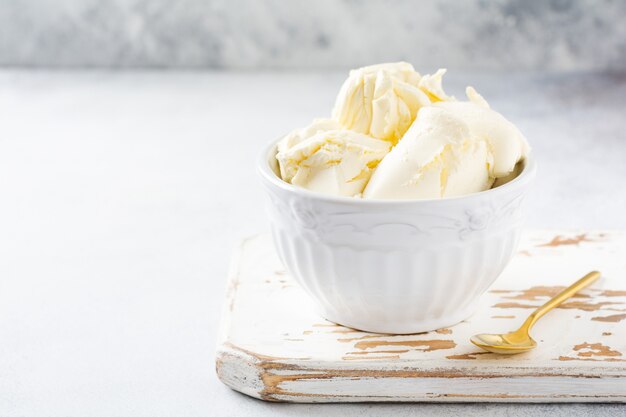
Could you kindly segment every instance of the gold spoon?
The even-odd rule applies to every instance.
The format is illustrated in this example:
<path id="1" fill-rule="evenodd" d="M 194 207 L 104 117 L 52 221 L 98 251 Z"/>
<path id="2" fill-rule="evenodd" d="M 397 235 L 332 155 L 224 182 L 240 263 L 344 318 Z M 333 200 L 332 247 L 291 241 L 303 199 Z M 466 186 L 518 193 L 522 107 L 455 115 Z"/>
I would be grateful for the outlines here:
<path id="1" fill-rule="evenodd" d="M 565 289 L 534 311 L 526 320 L 519 329 L 513 332 L 505 334 L 480 334 L 472 336 L 470 339 L 472 343 L 481 348 L 494 353 L 505 354 L 516 354 L 529 351 L 536 347 L 537 343 L 528 334 L 535 322 L 548 312 L 559 305 L 579 291 L 589 285 L 600 277 L 599 271 L 592 271 Z"/>

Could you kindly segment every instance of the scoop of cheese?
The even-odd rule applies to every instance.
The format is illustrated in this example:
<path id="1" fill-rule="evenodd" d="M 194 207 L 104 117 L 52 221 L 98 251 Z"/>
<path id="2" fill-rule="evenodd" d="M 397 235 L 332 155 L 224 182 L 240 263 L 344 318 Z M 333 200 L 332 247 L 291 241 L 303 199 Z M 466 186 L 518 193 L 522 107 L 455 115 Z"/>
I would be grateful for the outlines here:
<path id="1" fill-rule="evenodd" d="M 416 120 L 400 141 L 381 162 L 372 176 L 363 193 L 363 198 L 390 199 L 425 199 L 451 197 L 485 190 L 491 187 L 494 180 L 490 173 L 493 160 L 485 141 L 473 136 L 467 124 L 451 112 L 441 108 L 431 106 L 420 109 Z"/>
<path id="2" fill-rule="evenodd" d="M 491 175 L 495 178 L 505 177 L 514 171 L 516 164 L 521 160 L 526 157 L 530 149 L 526 139 L 515 125 L 506 119 L 499 113 L 489 108 L 487 103 L 471 86 L 466 90 L 469 101 L 447 101 L 434 103 L 433 106 L 444 109 L 467 124 L 472 135 L 487 142 L 493 157 L 493 165 Z"/>
<path id="3" fill-rule="evenodd" d="M 372 172 L 391 147 L 390 143 L 348 130 L 321 130 L 316 133 L 290 147 L 285 144 L 278 145 L 280 150 L 276 157 L 280 165 L 282 179 L 295 185 L 311 190 L 333 195 L 352 196 L 358 195 L 362 192 L 370 177 Z"/>
<path id="4" fill-rule="evenodd" d="M 402 137 L 414 120 L 418 111 L 421 107 L 431 103 L 426 93 L 419 88 L 420 76 L 409 63 L 398 62 L 365 67 L 351 71 L 349 77 L 343 84 L 337 97 L 332 115 L 334 119 L 338 121 L 343 128 L 348 129 L 380 139 L 387 140 L 394 144 Z"/>

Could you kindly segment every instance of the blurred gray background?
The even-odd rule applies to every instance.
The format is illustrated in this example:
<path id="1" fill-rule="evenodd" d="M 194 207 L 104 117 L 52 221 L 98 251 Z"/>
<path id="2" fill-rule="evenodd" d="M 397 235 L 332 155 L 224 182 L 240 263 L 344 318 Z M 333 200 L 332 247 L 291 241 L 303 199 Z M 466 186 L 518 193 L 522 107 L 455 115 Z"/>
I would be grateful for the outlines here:
<path id="1" fill-rule="evenodd" d="M 626 61 L 626 2 L 618 0 L 560 0 L 538 1 L 510 0 L 455 0 L 391 1 L 322 0 L 315 1 L 242 0 L 0 0 L 0 66 L 62 67 L 270 69 L 342 68 L 401 59 L 411 62 L 419 69 L 437 66 L 460 69 L 586 71 L 624 69 Z"/>

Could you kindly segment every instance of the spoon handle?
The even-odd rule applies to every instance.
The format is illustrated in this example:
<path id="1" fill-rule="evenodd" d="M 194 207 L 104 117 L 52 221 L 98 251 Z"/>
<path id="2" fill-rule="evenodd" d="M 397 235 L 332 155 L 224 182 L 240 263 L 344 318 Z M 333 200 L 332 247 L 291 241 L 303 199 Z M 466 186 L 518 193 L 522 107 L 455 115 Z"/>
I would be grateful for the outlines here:
<path id="1" fill-rule="evenodd" d="M 569 298 L 598 279 L 602 275 L 597 271 L 592 271 L 565 289 L 538 308 L 527 318 L 522 327 L 525 327 L 528 331 L 534 325 L 536 321 L 548 312 L 561 304 Z"/>

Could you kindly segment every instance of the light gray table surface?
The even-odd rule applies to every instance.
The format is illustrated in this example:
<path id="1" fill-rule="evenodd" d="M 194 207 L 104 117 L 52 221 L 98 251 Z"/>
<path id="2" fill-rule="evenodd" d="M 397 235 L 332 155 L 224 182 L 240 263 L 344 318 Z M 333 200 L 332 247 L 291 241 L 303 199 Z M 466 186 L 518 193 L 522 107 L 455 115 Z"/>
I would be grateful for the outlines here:
<path id="1" fill-rule="evenodd" d="M 270 404 L 249 398 L 224 387 L 214 373 L 214 350 L 230 254 L 241 238 L 268 230 L 255 171 L 255 156 L 266 142 L 317 117 L 328 115 L 343 72 L 223 73 L 180 72 L 172 73 L 42 72 L 0 71 L 0 416 L 260 416 L 275 415 L 372 416 L 376 415 L 493 416 L 626 416 L 624 405 L 389 404 L 321 405 Z M 464 84 L 471 83 L 501 112 L 520 126 L 532 145 L 540 166 L 535 187 L 529 198 L 529 227 L 625 229 L 626 223 L 626 74 L 489 74 L 451 73 L 448 90 L 461 97 Z"/>

